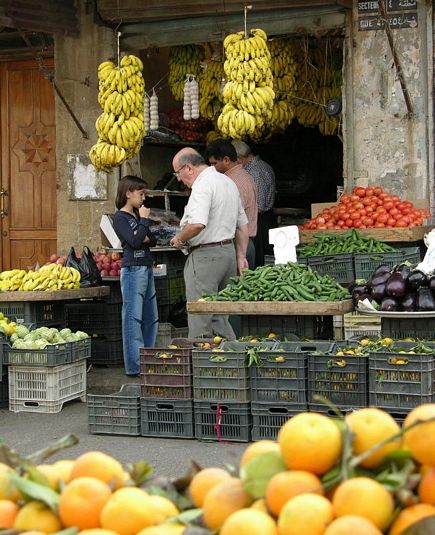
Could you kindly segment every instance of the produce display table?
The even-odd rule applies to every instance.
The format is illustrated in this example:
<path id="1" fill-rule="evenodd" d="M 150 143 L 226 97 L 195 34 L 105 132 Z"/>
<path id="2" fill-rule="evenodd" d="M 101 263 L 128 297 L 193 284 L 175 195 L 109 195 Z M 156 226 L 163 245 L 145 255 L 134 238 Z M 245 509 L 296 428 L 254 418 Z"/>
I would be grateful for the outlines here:
<path id="1" fill-rule="evenodd" d="M 187 311 L 192 314 L 225 314 L 248 315 L 289 315 L 312 316 L 325 316 L 342 315 L 354 310 L 352 299 L 347 299 L 342 301 L 328 302 L 320 302 L 306 301 L 302 302 L 266 301 L 196 301 L 187 303 Z"/>
<path id="2" fill-rule="evenodd" d="M 356 229 L 361 235 L 379 240 L 385 242 L 414 242 L 423 240 L 425 235 L 433 229 L 434 225 L 427 225 L 425 226 L 418 226 L 410 228 L 406 227 L 390 228 L 376 228 Z M 329 229 L 318 229 L 314 230 L 301 230 L 299 233 L 300 239 L 300 243 L 308 243 L 316 240 L 316 236 L 326 234 L 336 236 L 349 232 L 350 229 L 339 230 Z"/>
<path id="3" fill-rule="evenodd" d="M 44 301 L 61 301 L 78 299 L 97 298 L 108 296 L 110 292 L 110 288 L 107 286 L 100 286 L 96 287 L 51 291 L 24 291 L 0 292 L 0 303 L 5 302 Z"/>

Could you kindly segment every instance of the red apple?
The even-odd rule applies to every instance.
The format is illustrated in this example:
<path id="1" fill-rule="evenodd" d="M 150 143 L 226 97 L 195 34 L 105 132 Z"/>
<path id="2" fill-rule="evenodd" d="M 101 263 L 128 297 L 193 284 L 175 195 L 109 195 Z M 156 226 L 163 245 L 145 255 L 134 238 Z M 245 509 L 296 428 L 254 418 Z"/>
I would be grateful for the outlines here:
<path id="1" fill-rule="evenodd" d="M 56 261 L 57 265 L 58 264 L 64 265 L 66 260 L 64 257 L 59 257 Z"/>
<path id="2" fill-rule="evenodd" d="M 118 252 L 112 252 L 111 257 L 112 260 L 115 261 L 120 260 L 121 258 L 121 254 Z"/>
<path id="3" fill-rule="evenodd" d="M 96 262 L 97 268 L 100 272 L 103 268 L 101 263 L 100 262 Z"/>
<path id="4" fill-rule="evenodd" d="M 108 271 L 104 269 L 102 270 L 101 271 L 101 276 L 103 277 L 107 277 L 108 275 Z"/>
<path id="5" fill-rule="evenodd" d="M 58 256 L 57 254 L 52 254 L 49 259 L 50 264 L 51 263 L 55 263 L 59 257 Z"/>
<path id="6" fill-rule="evenodd" d="M 117 270 L 113 270 L 113 269 L 109 271 L 109 276 L 118 276 L 118 272 Z"/>

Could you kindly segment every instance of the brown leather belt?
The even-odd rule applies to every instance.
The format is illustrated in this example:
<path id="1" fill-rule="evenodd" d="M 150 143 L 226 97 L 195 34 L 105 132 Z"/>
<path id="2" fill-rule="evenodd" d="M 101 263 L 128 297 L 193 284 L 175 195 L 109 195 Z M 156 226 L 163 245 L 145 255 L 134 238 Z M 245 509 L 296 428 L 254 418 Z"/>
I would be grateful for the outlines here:
<path id="1" fill-rule="evenodd" d="M 191 251 L 197 248 L 213 247 L 217 246 L 221 246 L 233 243 L 235 241 L 232 239 L 228 239 L 217 242 L 214 242 L 202 244 L 195 245 L 190 247 L 190 251 Z"/>

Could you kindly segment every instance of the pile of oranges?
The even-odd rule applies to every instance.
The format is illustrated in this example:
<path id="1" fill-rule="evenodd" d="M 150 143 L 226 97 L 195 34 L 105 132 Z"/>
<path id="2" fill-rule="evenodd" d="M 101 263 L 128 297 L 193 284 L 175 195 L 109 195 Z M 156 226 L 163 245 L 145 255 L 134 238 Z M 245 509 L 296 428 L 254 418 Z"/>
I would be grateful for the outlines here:
<path id="1" fill-rule="evenodd" d="M 239 467 L 231 472 L 218 467 L 204 468 L 193 476 L 185 493 L 184 502 L 200 511 L 188 518 L 201 534 L 242 535 L 401 535 L 418 522 L 435 515 L 435 404 L 426 404 L 416 408 L 404 419 L 403 430 L 387 412 L 374 408 L 361 409 L 346 415 L 344 422 L 316 413 L 301 413 L 291 418 L 281 427 L 277 441 L 264 440 L 248 446 L 241 459 Z M 55 506 L 42 496 L 40 500 L 24 495 L 12 467 L 0 464 L 0 528 L 13 528 L 24 535 L 44 535 L 58 532 L 65 528 L 75 528 L 78 535 L 185 535 L 196 532 L 170 497 L 152 493 L 152 487 L 135 487 L 130 477 L 117 460 L 101 452 L 93 451 L 82 454 L 75 460 L 65 460 L 37 466 L 57 500 Z M 258 483 L 255 488 L 247 484 L 247 473 L 252 480 L 253 472 Z M 386 475 L 386 466 L 393 466 L 397 460 L 397 470 Z M 270 466 L 265 460 L 272 461 L 275 469 L 262 471 L 261 467 Z M 397 486 L 398 474 L 405 474 L 404 483 Z"/>

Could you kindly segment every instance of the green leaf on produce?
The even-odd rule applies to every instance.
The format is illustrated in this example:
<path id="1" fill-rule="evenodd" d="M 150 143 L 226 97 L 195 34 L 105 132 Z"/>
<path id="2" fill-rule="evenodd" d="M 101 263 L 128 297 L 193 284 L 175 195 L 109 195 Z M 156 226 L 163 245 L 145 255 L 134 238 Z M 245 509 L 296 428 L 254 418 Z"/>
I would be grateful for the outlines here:
<path id="1" fill-rule="evenodd" d="M 240 470 L 240 475 L 245 491 L 255 498 L 260 498 L 264 496 L 267 485 L 274 474 L 285 471 L 288 469 L 281 456 L 278 452 L 268 452 L 252 459 L 245 464 Z"/>
<path id="2" fill-rule="evenodd" d="M 182 523 L 188 525 L 199 518 L 203 513 L 203 508 L 197 508 L 195 509 L 191 509 L 183 512 L 176 516 L 170 518 L 165 522 L 176 523 Z"/>
<path id="3" fill-rule="evenodd" d="M 77 535 L 78 531 L 79 533 L 79 528 L 73 527 L 69 528 L 67 528 L 60 531 L 55 532 L 53 535 Z"/>
<path id="4" fill-rule="evenodd" d="M 13 474 L 9 477 L 13 483 L 22 493 L 31 498 L 45 503 L 49 508 L 56 512 L 58 506 L 60 495 L 52 489 L 19 476 Z"/>
<path id="5" fill-rule="evenodd" d="M 433 535 L 435 532 L 435 516 L 431 516 L 425 518 L 414 524 L 404 531 L 402 535 Z"/>
<path id="6" fill-rule="evenodd" d="M 217 535 L 217 532 L 213 531 L 213 532 L 205 528 L 194 526 L 189 526 L 183 531 L 183 535 Z"/>
<path id="7" fill-rule="evenodd" d="M 147 481 L 153 472 L 153 467 L 143 460 L 138 462 L 132 463 L 127 465 L 127 470 L 131 478 L 135 485 L 139 486 L 146 481 Z"/>

